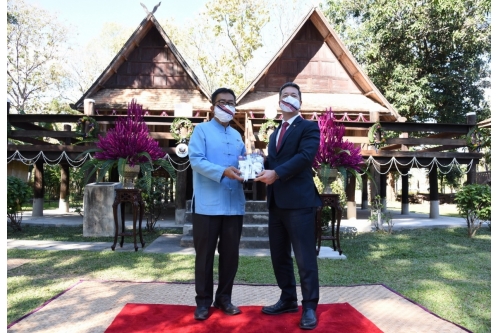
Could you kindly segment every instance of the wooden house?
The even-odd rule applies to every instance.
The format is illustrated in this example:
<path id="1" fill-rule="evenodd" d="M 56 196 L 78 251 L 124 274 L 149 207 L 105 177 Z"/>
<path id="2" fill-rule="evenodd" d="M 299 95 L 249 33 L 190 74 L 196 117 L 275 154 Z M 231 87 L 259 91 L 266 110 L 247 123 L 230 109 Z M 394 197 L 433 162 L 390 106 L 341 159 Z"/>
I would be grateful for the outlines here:
<path id="1" fill-rule="evenodd" d="M 408 123 L 386 99 L 365 73 L 317 8 L 312 8 L 304 17 L 289 38 L 264 68 L 237 98 L 237 112 L 231 125 L 241 133 L 249 152 L 257 148 L 266 148 L 266 143 L 258 137 L 262 124 L 267 121 L 266 114 L 277 113 L 272 118 L 278 122 L 281 115 L 277 112 L 279 88 L 286 82 L 292 81 L 301 86 L 302 94 L 301 116 L 314 121 L 326 110 L 334 111 L 336 119 L 346 127 L 346 138 L 360 147 L 365 160 L 381 164 L 373 175 L 379 177 L 380 193 L 385 196 L 385 172 L 394 167 L 390 162 L 400 163 L 398 171 L 407 172 L 415 160 L 422 165 L 446 164 L 452 161 L 472 165 L 468 182 L 475 182 L 475 166 L 483 155 L 475 151 L 463 152 L 448 150 L 468 146 L 464 138 L 475 126 L 475 117 L 468 117 L 466 124 L 424 124 Z M 171 124 L 178 117 L 188 118 L 194 125 L 211 119 L 210 106 L 211 91 L 208 93 L 153 15 L 149 13 L 111 62 L 83 96 L 72 107 L 96 119 L 101 133 L 113 126 L 116 116 L 125 114 L 129 103 L 134 98 L 147 112 L 144 118 L 150 129 L 152 137 L 158 140 L 164 151 L 176 162 L 186 162 L 187 158 L 178 158 L 175 153 L 176 141 L 170 131 Z M 65 132 L 48 131 L 38 126 L 34 122 L 77 122 L 80 116 L 68 115 L 22 115 L 8 114 L 8 121 L 22 130 L 9 132 L 9 137 L 33 144 L 29 145 L 8 145 L 8 158 L 15 152 L 22 152 L 24 157 L 35 157 L 40 152 L 54 160 L 63 152 L 65 156 L 60 162 L 69 168 L 67 158 L 75 156 L 88 148 L 71 145 L 79 135 L 66 128 Z M 183 168 L 176 183 L 176 209 L 183 209 L 192 192 L 190 168 Z M 386 131 L 400 132 L 399 138 L 389 138 L 385 146 L 377 149 L 370 145 L 368 131 L 378 121 Z M 354 200 L 355 181 L 348 186 L 348 217 L 355 217 L 356 204 Z M 437 200 L 437 168 L 430 167 L 431 200 Z M 265 192 L 254 186 L 246 190 L 248 199 L 264 200 Z M 54 145 L 36 139 L 41 136 L 61 139 L 65 144 Z M 38 160 L 33 172 L 41 184 L 43 160 Z M 427 137 L 411 138 L 410 132 L 429 132 Z M 42 184 L 35 187 L 35 197 L 43 198 Z M 408 151 L 410 146 L 432 145 L 417 151 Z M 407 195 L 403 194 L 402 205 L 408 204 Z M 403 193 L 408 179 L 403 176 Z"/>

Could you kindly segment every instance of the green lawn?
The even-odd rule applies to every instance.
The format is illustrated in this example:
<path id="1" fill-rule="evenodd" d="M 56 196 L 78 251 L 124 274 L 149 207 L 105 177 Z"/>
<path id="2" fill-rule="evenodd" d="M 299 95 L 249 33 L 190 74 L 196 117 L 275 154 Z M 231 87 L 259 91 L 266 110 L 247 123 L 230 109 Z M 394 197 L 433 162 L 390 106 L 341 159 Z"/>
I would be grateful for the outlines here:
<path id="1" fill-rule="evenodd" d="M 114 237 L 83 237 L 83 229 L 81 226 L 77 227 L 56 227 L 46 226 L 26 225 L 22 225 L 22 231 L 13 231 L 11 227 L 7 229 L 7 239 L 41 240 L 68 241 L 71 242 L 113 242 Z M 161 235 L 165 233 L 181 233 L 175 229 L 158 229 L 158 228 L 153 231 L 147 231 L 143 230 L 143 238 L 147 245 L 149 244 Z"/>
<path id="2" fill-rule="evenodd" d="M 458 214 L 458 210 L 455 204 L 439 204 L 439 215 L 441 216 L 458 217 L 462 217 Z M 429 202 L 425 202 L 421 204 L 415 204 L 409 203 L 409 209 L 412 214 L 413 213 L 428 214 L 430 210 L 430 206 Z M 387 208 L 390 210 L 401 211 L 401 202 L 387 202 Z"/>
<path id="3" fill-rule="evenodd" d="M 348 259 L 344 260 L 319 259 L 320 285 L 325 286 L 338 286 L 362 284 L 383 284 L 427 308 L 438 315 L 476 333 L 491 332 L 491 231 L 487 228 L 481 228 L 475 238 L 469 239 L 465 228 L 446 229 L 439 228 L 398 231 L 391 235 L 379 233 L 364 233 L 356 235 L 345 235 L 342 240 L 342 247 Z M 8 250 L 8 258 L 29 259 L 33 261 L 7 272 L 7 319 L 9 323 L 41 305 L 45 301 L 82 279 L 100 279 L 149 281 L 194 282 L 194 255 L 152 254 L 137 252 L 49 251 L 21 250 Z M 269 257 L 241 257 L 236 283 L 276 284 Z M 331 241 L 323 244 L 329 246 Z"/>

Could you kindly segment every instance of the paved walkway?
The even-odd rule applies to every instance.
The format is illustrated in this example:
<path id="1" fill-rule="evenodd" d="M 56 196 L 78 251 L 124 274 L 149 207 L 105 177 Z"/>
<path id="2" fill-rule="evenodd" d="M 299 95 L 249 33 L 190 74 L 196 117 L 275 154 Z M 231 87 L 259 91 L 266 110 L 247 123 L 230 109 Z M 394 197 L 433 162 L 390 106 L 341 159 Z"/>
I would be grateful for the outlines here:
<path id="1" fill-rule="evenodd" d="M 20 240 L 7 239 L 7 249 L 67 250 L 111 251 L 112 242 L 68 242 L 54 241 Z M 394 222 L 393 230 L 421 228 L 450 227 L 465 227 L 467 222 L 462 218 L 447 217 L 443 216 L 436 219 L 431 219 L 425 214 L 410 213 L 409 215 L 402 215 L 396 211 L 390 211 Z M 83 217 L 76 213 L 61 213 L 55 210 L 46 210 L 43 217 L 33 217 L 30 212 L 24 212 L 22 225 L 67 226 L 83 226 Z M 181 234 L 164 234 L 142 249 L 139 244 L 139 252 L 152 253 L 195 254 L 194 249 L 180 246 Z M 357 219 L 342 219 L 341 224 L 341 231 L 370 232 L 374 229 L 368 219 L 369 210 L 357 210 Z M 174 216 L 157 222 L 156 227 L 161 228 L 170 228 L 182 231 L 182 225 L 176 224 Z M 240 249 L 240 256 L 270 256 L 269 249 Z M 337 252 L 328 247 L 321 247 L 319 258 L 346 259 L 344 254 L 339 256 Z M 133 244 L 129 239 L 125 239 L 124 247 L 120 248 L 119 243 L 115 251 L 134 251 Z M 132 221 L 128 220 L 125 225 L 131 227 Z"/>

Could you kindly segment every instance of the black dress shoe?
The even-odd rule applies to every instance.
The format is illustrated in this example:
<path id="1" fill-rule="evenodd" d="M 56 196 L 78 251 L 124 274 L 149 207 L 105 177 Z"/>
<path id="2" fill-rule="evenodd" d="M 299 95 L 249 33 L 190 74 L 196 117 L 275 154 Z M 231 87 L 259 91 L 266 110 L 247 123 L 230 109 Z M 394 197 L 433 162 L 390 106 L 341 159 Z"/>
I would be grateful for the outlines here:
<path id="1" fill-rule="evenodd" d="M 220 304 L 214 302 L 213 305 L 215 308 L 220 309 L 226 314 L 229 315 L 236 315 L 241 313 L 241 311 L 240 309 L 229 302 L 230 303 Z"/>
<path id="2" fill-rule="evenodd" d="M 311 330 L 317 327 L 317 321 L 316 312 L 314 309 L 310 308 L 304 308 L 303 311 L 299 326 L 302 329 Z"/>
<path id="3" fill-rule="evenodd" d="M 266 314 L 273 315 L 290 312 L 298 312 L 298 305 L 296 301 L 285 301 L 279 300 L 276 304 L 269 306 L 265 306 L 262 308 L 262 312 Z"/>
<path id="4" fill-rule="evenodd" d="M 208 317 L 209 312 L 209 308 L 204 306 L 197 306 L 195 311 L 194 314 L 194 318 L 197 320 L 206 320 Z"/>

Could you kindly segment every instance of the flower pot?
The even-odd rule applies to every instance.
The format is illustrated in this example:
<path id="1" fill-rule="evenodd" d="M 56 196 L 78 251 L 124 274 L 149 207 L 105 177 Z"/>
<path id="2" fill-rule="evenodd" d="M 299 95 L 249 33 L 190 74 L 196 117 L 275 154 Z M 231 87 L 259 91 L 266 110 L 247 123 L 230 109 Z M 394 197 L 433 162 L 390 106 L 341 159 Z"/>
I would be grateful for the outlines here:
<path id="1" fill-rule="evenodd" d="M 122 184 L 124 189 L 131 189 L 135 188 L 135 181 L 140 171 L 140 165 L 134 165 L 133 167 L 128 164 L 127 163 L 124 167 L 122 180 Z"/>
<path id="2" fill-rule="evenodd" d="M 332 194 L 331 183 L 336 180 L 338 172 L 338 170 L 334 168 L 323 168 L 325 167 L 318 169 L 318 176 L 320 180 L 323 185 L 323 194 Z"/>

